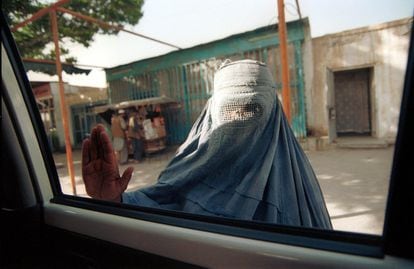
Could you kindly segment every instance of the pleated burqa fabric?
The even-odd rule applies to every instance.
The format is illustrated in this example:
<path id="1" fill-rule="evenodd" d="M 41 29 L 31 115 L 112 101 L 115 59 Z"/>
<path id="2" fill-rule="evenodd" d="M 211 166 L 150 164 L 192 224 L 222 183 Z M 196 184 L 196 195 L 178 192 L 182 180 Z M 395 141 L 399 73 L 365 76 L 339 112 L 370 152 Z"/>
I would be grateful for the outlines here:
<path id="1" fill-rule="evenodd" d="M 250 60 L 225 63 L 217 72 L 214 79 L 214 93 L 207 103 L 203 111 L 193 126 L 188 137 L 164 171 L 160 175 L 156 184 L 133 192 L 123 193 L 123 202 L 151 207 L 183 211 L 191 213 L 249 220 L 253 220 L 288 225 L 332 229 L 331 224 L 322 193 L 312 167 L 296 139 L 285 117 L 277 97 L 275 84 L 267 67 L 262 63 Z"/>

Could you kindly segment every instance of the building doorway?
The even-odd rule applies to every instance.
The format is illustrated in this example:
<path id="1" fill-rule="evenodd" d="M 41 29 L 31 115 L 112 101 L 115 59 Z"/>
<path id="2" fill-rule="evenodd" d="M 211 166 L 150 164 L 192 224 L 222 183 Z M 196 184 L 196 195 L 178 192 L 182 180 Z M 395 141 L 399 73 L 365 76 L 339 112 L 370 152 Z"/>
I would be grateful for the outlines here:
<path id="1" fill-rule="evenodd" d="M 365 68 L 363 69 L 358 69 L 334 72 L 334 80 L 335 112 L 336 132 L 338 137 L 349 136 L 370 136 L 372 132 L 371 119 L 370 80 L 370 68 Z"/>

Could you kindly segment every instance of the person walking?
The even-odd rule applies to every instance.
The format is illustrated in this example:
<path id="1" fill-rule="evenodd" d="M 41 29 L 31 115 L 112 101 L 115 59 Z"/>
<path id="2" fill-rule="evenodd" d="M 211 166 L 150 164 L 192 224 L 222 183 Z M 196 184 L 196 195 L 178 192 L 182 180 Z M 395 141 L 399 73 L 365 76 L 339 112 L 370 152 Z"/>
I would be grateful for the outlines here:
<path id="1" fill-rule="evenodd" d="M 123 117 L 125 113 L 125 111 L 121 109 L 114 114 L 111 119 L 111 130 L 113 138 L 113 145 L 116 158 L 116 159 L 119 164 L 123 164 L 127 163 L 128 159 L 128 150 L 125 132 L 127 128 L 126 122 L 125 121 Z"/>
<path id="2" fill-rule="evenodd" d="M 128 122 L 128 138 L 131 140 L 133 149 L 133 154 L 134 162 L 137 163 L 141 162 L 143 158 L 144 149 L 143 134 L 143 129 L 142 122 L 140 122 L 139 115 L 136 111 L 132 111 L 130 115 Z"/>

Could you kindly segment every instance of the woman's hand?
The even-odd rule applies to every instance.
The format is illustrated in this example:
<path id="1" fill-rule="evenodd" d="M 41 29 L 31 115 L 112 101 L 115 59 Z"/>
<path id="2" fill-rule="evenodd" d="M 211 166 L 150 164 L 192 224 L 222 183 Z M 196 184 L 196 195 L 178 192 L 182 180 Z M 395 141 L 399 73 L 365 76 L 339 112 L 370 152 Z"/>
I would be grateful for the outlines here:
<path id="1" fill-rule="evenodd" d="M 83 141 L 82 150 L 82 174 L 87 194 L 94 199 L 98 199 L 117 202 L 121 202 L 122 193 L 126 190 L 128 184 L 132 176 L 133 167 L 128 167 L 120 177 L 118 166 L 112 145 L 103 125 L 100 124 L 92 129 L 91 136 Z"/>

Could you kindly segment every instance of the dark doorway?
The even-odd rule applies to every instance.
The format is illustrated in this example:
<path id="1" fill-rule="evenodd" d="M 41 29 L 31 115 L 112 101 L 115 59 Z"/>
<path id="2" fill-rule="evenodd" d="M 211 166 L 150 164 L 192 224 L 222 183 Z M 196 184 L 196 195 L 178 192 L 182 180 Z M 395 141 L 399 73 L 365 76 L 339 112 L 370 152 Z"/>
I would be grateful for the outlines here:
<path id="1" fill-rule="evenodd" d="M 336 121 L 336 130 L 338 136 L 361 135 L 371 135 L 371 124 L 370 113 L 371 109 L 370 98 L 370 68 L 365 68 L 363 69 L 359 69 L 334 72 L 334 78 Z"/>

